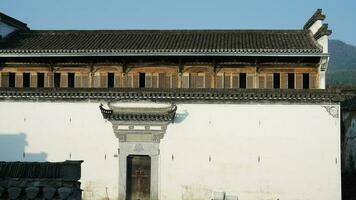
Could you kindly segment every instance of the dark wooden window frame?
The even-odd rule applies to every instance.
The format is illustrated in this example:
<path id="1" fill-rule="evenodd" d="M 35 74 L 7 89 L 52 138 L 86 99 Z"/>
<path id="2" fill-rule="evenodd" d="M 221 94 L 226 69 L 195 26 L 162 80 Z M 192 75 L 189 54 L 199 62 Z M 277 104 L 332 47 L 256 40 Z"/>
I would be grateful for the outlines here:
<path id="1" fill-rule="evenodd" d="M 45 80 L 44 81 L 45 77 L 45 74 L 40 72 L 38 73 L 37 74 L 37 88 L 44 88 L 44 84 Z"/>
<path id="2" fill-rule="evenodd" d="M 31 81 L 31 74 L 27 72 L 23 73 L 23 78 L 22 76 L 23 80 L 23 88 L 30 88 L 31 83 L 30 79 Z"/>
<path id="3" fill-rule="evenodd" d="M 247 74 L 245 73 L 240 73 L 239 76 L 239 87 L 242 88 L 246 88 L 247 86 Z"/>
<path id="4" fill-rule="evenodd" d="M 279 73 L 273 73 L 273 88 L 276 89 L 280 89 L 281 87 L 281 74 Z"/>
<path id="5" fill-rule="evenodd" d="M 310 79 L 309 81 L 310 77 L 309 73 L 303 73 L 302 83 L 303 85 L 302 84 L 303 89 L 310 89 Z"/>
<path id="6" fill-rule="evenodd" d="M 69 72 L 68 75 L 68 88 L 75 88 L 75 73 L 73 73 Z"/>

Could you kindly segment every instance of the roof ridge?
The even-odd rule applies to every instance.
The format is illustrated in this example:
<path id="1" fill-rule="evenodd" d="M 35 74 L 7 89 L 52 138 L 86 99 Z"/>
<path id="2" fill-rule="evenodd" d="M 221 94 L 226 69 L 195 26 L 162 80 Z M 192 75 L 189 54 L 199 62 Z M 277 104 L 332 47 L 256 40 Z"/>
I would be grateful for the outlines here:
<path id="1" fill-rule="evenodd" d="M 67 30 L 63 29 L 49 30 L 43 29 L 45 30 L 29 30 L 19 31 L 22 33 L 77 33 L 75 32 L 80 33 L 80 32 L 87 33 L 97 33 L 101 32 L 105 33 L 126 32 L 140 32 L 144 33 L 147 32 L 158 33 L 163 32 L 161 33 L 166 33 L 173 32 L 171 33 L 186 32 L 193 32 L 191 33 L 200 32 L 223 32 L 227 33 L 232 32 L 304 32 L 307 30 L 299 29 L 77 29 L 79 30 L 73 29 Z"/>

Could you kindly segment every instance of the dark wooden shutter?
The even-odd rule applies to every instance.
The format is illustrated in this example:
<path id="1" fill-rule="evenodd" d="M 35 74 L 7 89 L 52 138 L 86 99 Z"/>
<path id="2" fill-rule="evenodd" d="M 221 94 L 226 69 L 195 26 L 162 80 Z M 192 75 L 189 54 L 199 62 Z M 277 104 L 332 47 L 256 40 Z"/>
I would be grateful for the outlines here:
<path id="1" fill-rule="evenodd" d="M 298 73 L 297 75 L 296 73 L 296 89 L 302 89 L 302 85 L 303 75 Z"/>
<path id="2" fill-rule="evenodd" d="M 254 78 L 255 77 L 251 74 L 248 74 L 247 77 L 247 88 L 254 88 L 254 82 L 253 84 Z"/>
<path id="3" fill-rule="evenodd" d="M 159 80 L 158 81 L 158 87 L 161 88 L 166 88 L 166 82 L 165 84 L 166 80 L 165 78 L 166 74 L 164 73 L 159 73 L 158 76 Z"/>
<path id="4" fill-rule="evenodd" d="M 48 74 L 46 71 L 44 74 L 44 87 L 47 88 L 48 88 L 49 83 L 48 78 Z"/>
<path id="5" fill-rule="evenodd" d="M 68 86 L 68 77 L 67 73 L 61 73 L 61 80 L 60 87 L 63 88 L 67 88 Z"/>
<path id="6" fill-rule="evenodd" d="M 158 80 L 159 78 L 158 82 L 159 88 L 168 88 L 169 82 L 168 83 L 166 76 L 168 75 L 165 73 L 159 73 L 158 76 Z"/>
<path id="7" fill-rule="evenodd" d="M 145 76 L 145 88 L 152 88 L 152 74 L 146 73 Z"/>
<path id="8" fill-rule="evenodd" d="M 231 73 L 224 73 L 224 88 L 231 88 Z"/>
<path id="9" fill-rule="evenodd" d="M 92 81 L 93 86 L 91 87 L 98 88 L 100 87 L 100 74 L 94 74 L 96 75 L 92 76 L 93 80 Z"/>
<path id="10" fill-rule="evenodd" d="M 310 89 L 317 89 L 317 78 L 316 74 L 310 74 L 309 78 L 310 80 L 309 79 L 310 85 Z"/>
<path id="11" fill-rule="evenodd" d="M 82 75 L 80 74 L 75 74 L 75 83 L 74 87 L 77 88 L 82 88 Z"/>
<path id="12" fill-rule="evenodd" d="M 2 72 L 1 75 L 1 87 L 9 87 L 9 73 L 7 72 Z"/>
<path id="13" fill-rule="evenodd" d="M 30 87 L 33 88 L 37 87 L 37 75 L 35 74 L 31 74 L 30 77 Z"/>
<path id="14" fill-rule="evenodd" d="M 81 77 L 82 81 L 82 87 L 85 88 L 89 88 L 90 86 L 89 82 L 90 78 L 89 79 L 90 74 L 89 73 L 86 73 L 82 74 L 82 79 Z"/>
<path id="15" fill-rule="evenodd" d="M 197 88 L 197 78 L 198 74 L 196 73 L 190 73 L 189 76 L 189 88 Z"/>
<path id="16" fill-rule="evenodd" d="M 189 79 L 190 74 L 188 73 L 184 73 L 182 77 L 182 88 L 189 88 L 189 81 L 190 77 Z"/>
<path id="17" fill-rule="evenodd" d="M 132 88 L 133 86 L 133 74 L 129 73 L 131 74 L 127 74 L 126 79 L 126 87 L 128 88 Z"/>
<path id="18" fill-rule="evenodd" d="M 216 80 L 216 88 L 223 88 L 224 86 L 224 74 L 222 73 L 218 74 L 217 73 Z"/>
<path id="19" fill-rule="evenodd" d="M 108 84 L 107 83 L 107 73 L 100 73 L 100 88 L 107 88 Z"/>
<path id="20" fill-rule="evenodd" d="M 53 72 L 49 72 L 48 74 L 47 72 L 47 87 L 51 88 L 54 87 L 54 76 Z"/>
<path id="21" fill-rule="evenodd" d="M 152 76 L 152 88 L 158 88 L 158 73 L 153 73 Z"/>
<path id="22" fill-rule="evenodd" d="M 281 88 L 283 89 L 287 89 L 288 87 L 288 73 L 281 73 Z"/>
<path id="23" fill-rule="evenodd" d="M 195 82 L 195 88 L 204 88 L 204 73 L 199 73 L 196 75 Z"/>
<path id="24" fill-rule="evenodd" d="M 16 76 L 15 85 L 17 88 L 22 88 L 23 86 L 23 74 L 19 73 L 16 73 L 15 78 Z"/>
<path id="25" fill-rule="evenodd" d="M 264 74 L 260 74 L 259 77 L 259 88 L 264 89 L 266 88 L 266 76 Z"/>
<path id="26" fill-rule="evenodd" d="M 122 88 L 123 87 L 122 82 L 122 73 L 115 73 L 115 87 L 118 88 Z"/>
<path id="27" fill-rule="evenodd" d="M 271 89 L 273 88 L 273 74 L 267 74 L 266 77 L 266 88 Z"/>
<path id="28" fill-rule="evenodd" d="M 212 77 L 210 73 L 205 73 L 205 78 L 204 76 L 205 80 L 205 84 L 204 87 L 207 88 L 211 88 L 211 77 Z"/>
<path id="29" fill-rule="evenodd" d="M 172 88 L 178 88 L 178 74 L 176 73 L 172 73 Z"/>
<path id="30" fill-rule="evenodd" d="M 172 73 L 167 73 L 165 77 L 165 82 L 166 88 L 172 88 Z"/>
<path id="31" fill-rule="evenodd" d="M 232 73 L 232 88 L 239 88 L 239 74 L 235 73 Z"/>
<path id="32" fill-rule="evenodd" d="M 133 73 L 133 86 L 131 87 L 135 88 L 139 88 L 139 73 Z"/>

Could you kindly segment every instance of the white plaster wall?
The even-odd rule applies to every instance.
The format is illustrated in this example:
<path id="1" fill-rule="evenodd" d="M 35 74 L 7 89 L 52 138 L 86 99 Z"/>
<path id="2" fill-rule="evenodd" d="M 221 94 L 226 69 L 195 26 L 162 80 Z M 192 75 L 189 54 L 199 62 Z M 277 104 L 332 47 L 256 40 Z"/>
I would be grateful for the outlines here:
<path id="1" fill-rule="evenodd" d="M 323 21 L 321 20 L 317 20 L 309 29 L 313 34 L 313 35 L 319 30 L 323 23 Z"/>
<path id="2" fill-rule="evenodd" d="M 194 199 L 209 199 L 213 191 L 223 191 L 231 195 L 238 195 L 240 199 L 308 199 L 341 200 L 340 179 L 340 152 L 339 119 L 331 116 L 322 105 L 266 105 L 250 104 L 246 105 L 204 104 L 178 104 L 178 112 L 180 116 L 176 123 L 169 125 L 166 133 L 160 144 L 159 173 L 159 197 L 163 200 Z M 118 187 L 118 158 L 113 156 L 117 154 L 118 142 L 112 130 L 111 124 L 103 119 L 98 107 L 100 103 L 58 103 L 0 102 L 0 142 L 10 135 L 26 138 L 25 152 L 34 154 L 44 152 L 48 161 L 62 161 L 70 158 L 84 160 L 82 167 L 82 185 L 85 199 L 117 198 Z M 31 157 L 23 159 L 20 151 L 13 150 L 13 155 L 7 150 L 6 156 L 0 153 L 0 159 L 5 157 L 9 160 L 27 160 Z M 1 153 L 15 145 L 0 145 Z M 33 156 L 32 160 L 39 157 Z"/>
<path id="3" fill-rule="evenodd" d="M 113 157 L 117 152 L 118 146 L 118 142 L 112 131 L 111 124 L 102 118 L 99 108 L 99 103 L 44 103 L 0 102 L 0 140 L 15 141 L 12 146 L 17 146 L 18 139 L 6 139 L 12 134 L 15 138 L 20 134 L 25 135 L 25 139 L 27 143 L 25 147 L 26 154 L 32 154 L 23 159 L 21 151 L 16 147 L 7 146 L 6 150 L 4 145 L 0 145 L 0 161 L 6 156 L 6 160 L 43 161 L 43 157 L 33 156 L 36 154 L 47 154 L 45 160 L 49 161 L 80 160 L 84 160 L 82 167 L 82 188 L 85 189 L 84 196 L 88 199 L 100 199 L 108 196 L 112 198 L 117 196 L 118 164 L 117 157 Z M 8 149 L 5 156 L 3 152 Z"/>
<path id="4" fill-rule="evenodd" d="M 316 41 L 321 45 L 323 49 L 323 53 L 328 53 L 328 36 L 327 35 L 323 36 Z"/>
<path id="5" fill-rule="evenodd" d="M 178 105 L 178 112 L 188 110 L 188 116 L 183 122 L 175 124 L 169 127 L 165 137 L 161 143 L 161 199 L 207 199 L 209 194 L 213 191 L 224 191 L 228 194 L 237 194 L 242 199 L 340 199 L 340 167 L 339 118 L 333 118 L 321 105 L 216 105 L 212 106 L 202 105 Z M 174 198 L 169 194 L 174 194 L 179 193 Z M 212 158 L 209 163 L 209 154 Z M 170 158 L 174 155 L 174 161 Z"/>
<path id="6" fill-rule="evenodd" d="M 3 38 L 5 37 L 9 34 L 16 30 L 17 30 L 17 29 L 2 22 L 0 22 L 0 34 L 2 37 Z"/>
<path id="7" fill-rule="evenodd" d="M 319 88 L 317 89 L 326 89 L 326 69 L 325 71 L 323 70 L 319 70 Z"/>

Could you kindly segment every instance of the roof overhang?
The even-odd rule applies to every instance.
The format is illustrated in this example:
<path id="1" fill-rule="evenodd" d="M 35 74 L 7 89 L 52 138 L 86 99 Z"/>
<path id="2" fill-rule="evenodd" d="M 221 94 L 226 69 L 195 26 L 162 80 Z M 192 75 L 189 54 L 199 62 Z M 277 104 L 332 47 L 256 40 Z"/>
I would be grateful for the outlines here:
<path id="1" fill-rule="evenodd" d="M 93 88 L 40 88 L 0 88 L 0 101 L 71 101 L 83 101 L 100 102 L 104 101 L 119 102 L 142 101 L 149 101 L 165 103 L 169 102 L 203 103 L 245 103 L 249 104 L 254 103 L 289 103 L 303 104 L 324 103 L 337 103 L 342 102 L 344 98 L 341 90 L 306 90 L 284 89 L 162 89 L 118 88 L 113 89 Z"/>
<path id="2" fill-rule="evenodd" d="M 214 57 L 212 56 L 219 57 L 327 57 L 330 55 L 327 53 L 300 53 L 296 54 L 286 53 L 98 53 L 93 53 L 9 53 L 1 54 L 0 52 L 0 57 L 6 58 L 15 57 L 132 57 L 161 56 L 178 56 L 176 57 L 185 56 L 192 57 L 196 56 L 203 57 Z"/>

